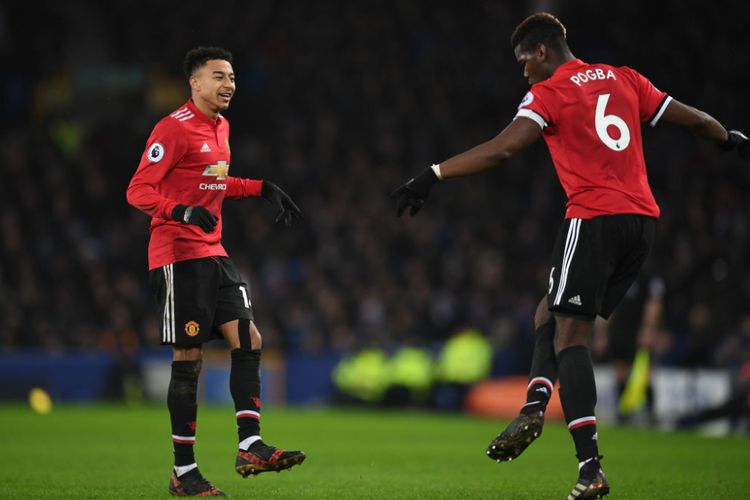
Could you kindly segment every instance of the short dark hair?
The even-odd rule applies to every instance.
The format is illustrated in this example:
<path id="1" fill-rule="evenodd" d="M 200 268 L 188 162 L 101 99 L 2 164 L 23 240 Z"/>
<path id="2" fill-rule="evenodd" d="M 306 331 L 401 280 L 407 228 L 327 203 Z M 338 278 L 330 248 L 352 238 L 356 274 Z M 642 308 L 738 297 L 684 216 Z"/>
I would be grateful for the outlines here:
<path id="1" fill-rule="evenodd" d="M 231 65 L 233 62 L 233 57 L 231 52 L 219 47 L 205 47 L 201 46 L 192 49 L 187 52 L 184 60 L 183 67 L 184 72 L 187 78 L 190 78 L 196 70 L 205 65 L 208 60 L 223 60 L 228 61 Z"/>
<path id="2" fill-rule="evenodd" d="M 517 26 L 511 36 L 511 45 L 514 50 L 518 45 L 523 52 L 533 50 L 541 43 L 547 47 L 555 49 L 560 52 L 564 51 L 568 48 L 566 40 L 566 29 L 562 23 L 553 15 L 545 12 L 539 12 L 528 17 Z"/>

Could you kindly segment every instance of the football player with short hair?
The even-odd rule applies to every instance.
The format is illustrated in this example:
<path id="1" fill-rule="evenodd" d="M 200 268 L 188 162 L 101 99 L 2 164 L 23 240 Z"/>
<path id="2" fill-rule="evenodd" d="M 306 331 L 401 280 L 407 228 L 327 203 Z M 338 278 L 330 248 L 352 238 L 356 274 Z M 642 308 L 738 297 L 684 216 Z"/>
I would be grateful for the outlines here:
<path id="1" fill-rule="evenodd" d="M 521 101 L 514 119 L 500 134 L 488 141 L 425 170 L 394 191 L 399 216 L 408 208 L 413 217 L 424 204 L 434 183 L 444 179 L 475 174 L 496 167 L 543 136 L 568 199 L 564 218 L 552 256 L 547 293 L 540 302 L 535 315 L 536 340 L 526 402 L 517 418 L 488 445 L 487 456 L 500 462 L 516 459 L 529 444 L 541 434 L 545 409 L 558 376 L 561 402 L 579 461 L 579 478 L 568 498 L 597 498 L 609 493 L 609 485 L 601 468 L 595 417 L 596 389 L 588 344 L 595 316 L 609 317 L 642 267 L 652 245 L 659 210 L 647 181 L 640 129 L 642 124 L 654 126 L 661 121 L 680 125 L 717 144 L 723 150 L 747 153 L 748 137 L 735 130 L 728 130 L 708 114 L 673 99 L 632 68 L 588 63 L 576 58 L 567 45 L 565 28 L 560 21 L 549 13 L 537 13 L 524 20 L 511 35 L 511 46 L 532 88 Z"/>
<path id="2" fill-rule="evenodd" d="M 167 401 L 171 422 L 175 462 L 169 486 L 170 494 L 182 496 L 224 496 L 223 492 L 205 479 L 198 469 L 193 453 L 197 421 L 197 386 L 201 365 L 203 343 L 216 338 L 225 338 L 231 350 L 230 390 L 235 406 L 239 440 L 235 469 L 242 476 L 290 468 L 306 459 L 302 451 L 287 451 L 265 444 L 260 437 L 261 385 L 260 372 L 261 336 L 255 325 L 248 286 L 221 244 L 222 228 L 221 208 L 224 199 L 264 198 L 278 209 L 277 220 L 289 225 L 302 212 L 287 194 L 270 181 L 230 177 L 229 123 L 221 113 L 227 110 L 236 89 L 231 53 L 218 47 L 198 47 L 185 54 L 184 70 L 192 92 L 187 103 L 157 123 L 148 139 L 145 151 L 127 190 L 127 202 L 152 217 L 148 252 L 149 280 L 157 301 L 162 320 L 161 343 L 173 347 L 173 360 Z"/>

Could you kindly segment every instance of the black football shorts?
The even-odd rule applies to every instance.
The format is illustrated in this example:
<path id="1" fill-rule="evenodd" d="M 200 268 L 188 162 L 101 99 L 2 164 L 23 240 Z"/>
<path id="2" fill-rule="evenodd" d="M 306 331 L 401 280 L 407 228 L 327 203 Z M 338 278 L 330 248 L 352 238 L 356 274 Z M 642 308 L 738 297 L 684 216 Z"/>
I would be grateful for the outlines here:
<path id="1" fill-rule="evenodd" d="M 563 223 L 556 241 L 549 278 L 548 299 L 549 309 L 552 313 L 593 320 L 597 315 L 607 319 L 621 300 L 637 276 L 651 249 L 654 238 L 656 219 L 642 215 L 626 214 L 601 216 L 590 219 L 567 218 Z"/>
<path id="2" fill-rule="evenodd" d="M 221 337 L 217 326 L 236 319 L 253 319 L 249 289 L 230 258 L 219 256 L 181 261 L 149 271 L 149 281 L 158 305 L 161 322 L 161 345 L 172 344 L 185 347 L 200 345 L 210 340 Z"/>

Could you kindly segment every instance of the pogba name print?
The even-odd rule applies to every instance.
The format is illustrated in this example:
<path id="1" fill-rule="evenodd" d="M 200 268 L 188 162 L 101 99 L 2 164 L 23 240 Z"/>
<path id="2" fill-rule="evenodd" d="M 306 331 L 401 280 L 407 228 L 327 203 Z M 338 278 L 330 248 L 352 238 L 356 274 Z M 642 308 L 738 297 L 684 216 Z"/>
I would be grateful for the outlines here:
<path id="1" fill-rule="evenodd" d="M 606 72 L 600 68 L 596 69 L 589 69 L 584 72 L 580 72 L 570 77 L 570 81 L 580 87 L 581 85 L 589 82 L 595 80 L 612 79 L 617 80 L 612 70 L 607 70 Z"/>

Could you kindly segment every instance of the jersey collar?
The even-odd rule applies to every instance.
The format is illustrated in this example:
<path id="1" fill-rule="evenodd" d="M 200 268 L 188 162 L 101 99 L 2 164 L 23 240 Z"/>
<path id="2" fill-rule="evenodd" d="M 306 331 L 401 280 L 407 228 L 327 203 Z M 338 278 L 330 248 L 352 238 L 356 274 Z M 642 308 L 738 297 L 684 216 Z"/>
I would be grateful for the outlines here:
<path id="1" fill-rule="evenodd" d="M 586 64 L 581 60 L 577 58 L 566 62 L 557 67 L 553 74 L 546 80 L 547 82 L 561 78 L 565 78 L 561 75 L 564 75 L 569 72 L 574 72 L 580 67 Z M 538 82 L 537 84 L 544 83 L 542 82 Z"/>
<path id="2" fill-rule="evenodd" d="M 560 65 L 555 72 L 555 74 L 562 72 L 570 71 L 574 71 L 578 68 L 585 65 L 583 61 L 577 58 L 566 62 Z"/>
<path id="3" fill-rule="evenodd" d="M 198 119 L 214 127 L 218 125 L 224 118 L 220 113 L 215 121 L 202 112 L 194 103 L 191 98 L 187 101 L 187 106 L 194 114 Z"/>

